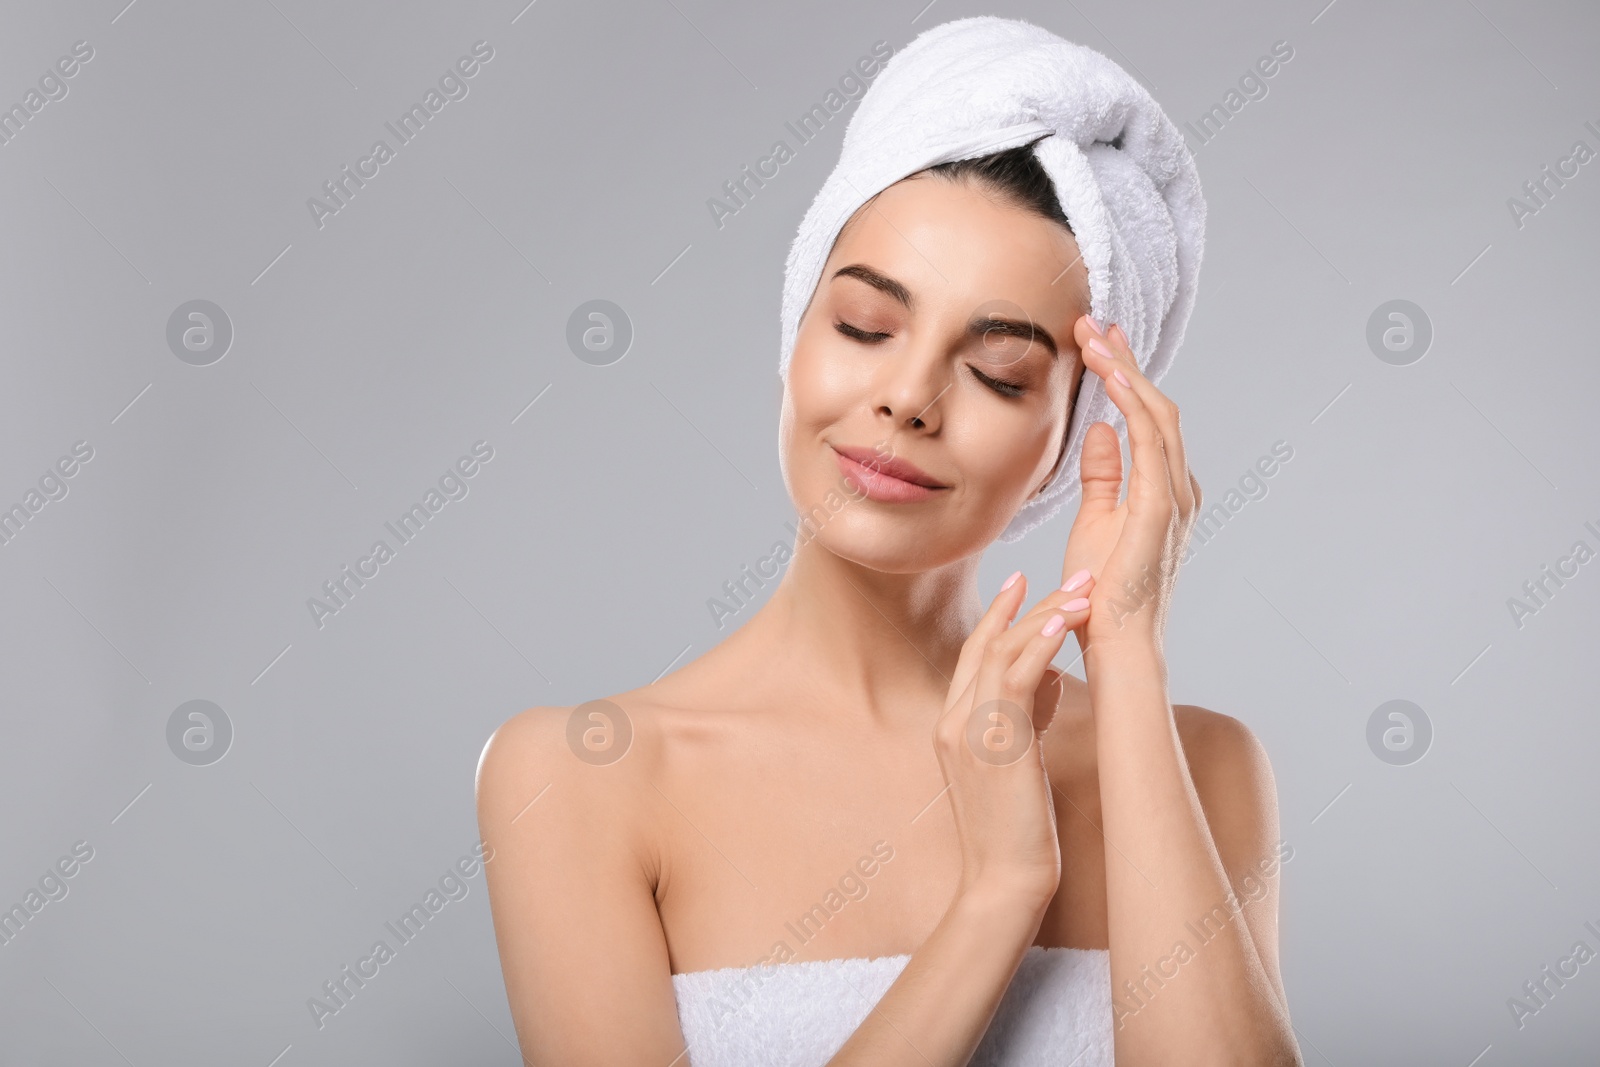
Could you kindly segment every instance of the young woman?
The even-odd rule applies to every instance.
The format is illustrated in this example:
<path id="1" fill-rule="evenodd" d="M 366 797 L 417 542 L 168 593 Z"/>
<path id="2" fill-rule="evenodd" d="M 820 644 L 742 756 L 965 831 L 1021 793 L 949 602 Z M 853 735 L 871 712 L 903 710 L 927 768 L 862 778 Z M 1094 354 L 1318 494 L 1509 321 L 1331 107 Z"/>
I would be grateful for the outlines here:
<path id="1" fill-rule="evenodd" d="M 1224 714 L 1169 702 L 1163 636 L 1176 570 L 1201 502 L 1173 404 L 1143 374 L 1123 328 L 1090 317 L 1090 279 L 1080 247 L 1031 145 L 918 171 L 873 195 L 837 234 L 793 339 L 779 436 L 787 488 L 808 526 L 770 599 L 718 647 L 656 683 L 574 708 L 531 708 L 503 724 L 484 751 L 478 777 L 480 831 L 496 857 L 487 874 L 505 982 L 523 1053 L 530 1064 L 1069 1064 L 1195 1064 L 1299 1064 L 1277 960 L 1277 808 L 1268 757 L 1246 726 Z M 1083 499 L 1065 542 L 1060 579 L 1038 592 L 1018 573 L 983 606 L 976 583 L 981 553 L 1061 471 L 1073 402 L 1093 374 L 1127 424 L 1132 464 L 1125 481 L 1118 434 L 1105 421 L 1088 426 L 1078 467 Z M 1085 682 L 1051 667 L 1070 633 L 1081 649 Z"/>

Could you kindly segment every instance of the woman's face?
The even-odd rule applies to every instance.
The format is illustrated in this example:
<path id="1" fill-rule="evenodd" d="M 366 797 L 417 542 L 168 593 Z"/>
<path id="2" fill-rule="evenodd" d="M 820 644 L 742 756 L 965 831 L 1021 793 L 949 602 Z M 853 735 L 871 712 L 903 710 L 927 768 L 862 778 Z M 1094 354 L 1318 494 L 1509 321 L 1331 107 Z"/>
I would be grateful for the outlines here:
<path id="1" fill-rule="evenodd" d="M 784 392 L 780 451 L 788 491 L 820 541 L 833 553 L 887 572 L 920 572 L 982 551 L 1047 480 L 1058 461 L 1083 362 L 1072 336 L 1075 321 L 1088 310 L 1087 272 L 1072 234 L 1058 223 L 1005 202 L 980 184 L 924 175 L 897 182 L 868 203 L 845 225 L 826 262 L 816 291 L 800 323 Z"/>

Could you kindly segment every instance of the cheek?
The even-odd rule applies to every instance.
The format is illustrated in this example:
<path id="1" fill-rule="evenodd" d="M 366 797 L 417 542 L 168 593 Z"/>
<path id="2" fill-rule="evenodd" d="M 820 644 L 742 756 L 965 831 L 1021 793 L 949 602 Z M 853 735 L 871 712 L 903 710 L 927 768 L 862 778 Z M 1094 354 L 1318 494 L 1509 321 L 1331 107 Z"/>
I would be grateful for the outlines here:
<path id="1" fill-rule="evenodd" d="M 1050 428 L 1047 421 L 1012 413 L 998 415 L 991 411 L 963 419 L 952 410 L 954 418 L 948 428 L 952 446 L 959 450 L 968 487 L 988 502 L 998 505 L 1025 496 L 1033 487 L 1040 470 L 1047 471 L 1055 455 L 1050 449 Z"/>
<path id="2" fill-rule="evenodd" d="M 830 426 L 836 425 L 848 408 L 848 393 L 826 355 L 818 352 L 816 344 L 808 344 L 803 330 L 790 360 L 785 381 L 780 426 L 780 464 L 791 495 L 800 503 L 817 496 L 834 472 L 818 463 L 819 439 Z"/>
<path id="3" fill-rule="evenodd" d="M 789 401 L 796 431 L 813 433 L 836 423 L 858 405 L 863 391 L 870 384 L 863 375 L 864 367 L 850 364 L 826 339 L 816 340 L 801 333 L 790 363 L 788 383 Z"/>

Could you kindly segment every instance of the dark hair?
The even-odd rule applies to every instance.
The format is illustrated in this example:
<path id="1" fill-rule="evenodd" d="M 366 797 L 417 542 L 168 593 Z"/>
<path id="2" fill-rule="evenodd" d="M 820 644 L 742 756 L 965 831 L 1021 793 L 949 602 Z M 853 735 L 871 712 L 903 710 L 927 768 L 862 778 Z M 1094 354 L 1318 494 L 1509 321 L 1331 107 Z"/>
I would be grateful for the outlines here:
<path id="1" fill-rule="evenodd" d="M 1018 206 L 1059 223 L 1075 234 L 1070 222 L 1060 206 L 1054 183 L 1035 155 L 1031 143 L 984 156 L 942 163 L 926 168 L 925 173 L 933 173 L 952 180 L 975 179 L 1006 197 Z"/>

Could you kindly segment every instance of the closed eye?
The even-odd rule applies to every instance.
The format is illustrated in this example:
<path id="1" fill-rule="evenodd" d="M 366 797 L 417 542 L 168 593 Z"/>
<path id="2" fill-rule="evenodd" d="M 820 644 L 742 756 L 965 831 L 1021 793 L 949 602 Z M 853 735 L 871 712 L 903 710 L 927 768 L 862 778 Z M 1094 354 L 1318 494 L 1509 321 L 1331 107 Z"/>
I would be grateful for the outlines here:
<path id="1" fill-rule="evenodd" d="M 997 393 L 1007 397 L 1018 397 L 1025 394 L 1026 390 L 1024 383 L 995 378 L 985 374 L 974 367 L 969 367 L 976 378 Z M 893 335 L 885 332 L 868 332 L 843 321 L 835 322 L 835 329 L 842 334 L 863 343 L 877 344 Z"/>
<path id="2" fill-rule="evenodd" d="M 977 379 L 1001 395 L 1009 397 L 1017 397 L 1022 395 L 1027 391 L 1022 383 L 993 378 L 980 371 L 975 367 L 968 367 Z"/>
<path id="3" fill-rule="evenodd" d="M 841 321 L 834 324 L 836 330 L 844 335 L 865 343 L 876 343 L 889 338 L 890 334 L 883 332 L 870 332 L 864 331 L 850 324 Z"/>

